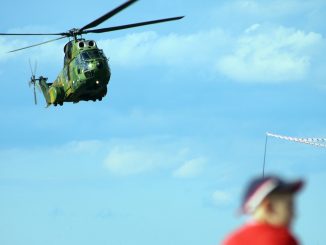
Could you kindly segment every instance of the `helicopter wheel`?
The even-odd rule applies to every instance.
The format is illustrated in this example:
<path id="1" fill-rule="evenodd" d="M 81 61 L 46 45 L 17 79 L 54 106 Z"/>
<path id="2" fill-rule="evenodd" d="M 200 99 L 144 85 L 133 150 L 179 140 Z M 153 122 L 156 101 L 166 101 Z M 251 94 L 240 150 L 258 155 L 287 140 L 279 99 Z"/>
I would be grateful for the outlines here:
<path id="1" fill-rule="evenodd" d="M 102 101 L 102 97 L 101 97 L 97 100 Z"/>
<path id="2" fill-rule="evenodd" d="M 54 106 L 57 106 L 57 103 L 54 103 Z"/>
<path id="3" fill-rule="evenodd" d="M 63 102 L 59 102 L 59 105 L 62 106 L 63 104 Z"/>

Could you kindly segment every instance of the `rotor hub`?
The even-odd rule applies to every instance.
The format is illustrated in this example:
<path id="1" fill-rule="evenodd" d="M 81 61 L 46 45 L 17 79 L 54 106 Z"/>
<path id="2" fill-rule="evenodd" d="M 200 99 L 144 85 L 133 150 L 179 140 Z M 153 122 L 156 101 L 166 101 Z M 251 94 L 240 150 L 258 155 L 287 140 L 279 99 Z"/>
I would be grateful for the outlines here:
<path id="1" fill-rule="evenodd" d="M 70 29 L 67 33 L 67 37 L 68 36 L 74 37 L 75 40 L 77 36 L 80 35 L 80 29 L 74 28 Z"/>

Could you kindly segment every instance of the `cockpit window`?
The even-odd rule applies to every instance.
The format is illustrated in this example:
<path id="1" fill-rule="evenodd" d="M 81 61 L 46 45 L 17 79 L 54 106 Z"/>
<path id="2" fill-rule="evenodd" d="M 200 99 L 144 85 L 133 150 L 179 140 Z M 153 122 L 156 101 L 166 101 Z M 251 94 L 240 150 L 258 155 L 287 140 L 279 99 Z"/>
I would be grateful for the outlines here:
<path id="1" fill-rule="evenodd" d="M 100 50 L 88 50 L 81 53 L 81 58 L 84 60 L 97 59 L 104 58 L 103 56 L 103 52 Z"/>

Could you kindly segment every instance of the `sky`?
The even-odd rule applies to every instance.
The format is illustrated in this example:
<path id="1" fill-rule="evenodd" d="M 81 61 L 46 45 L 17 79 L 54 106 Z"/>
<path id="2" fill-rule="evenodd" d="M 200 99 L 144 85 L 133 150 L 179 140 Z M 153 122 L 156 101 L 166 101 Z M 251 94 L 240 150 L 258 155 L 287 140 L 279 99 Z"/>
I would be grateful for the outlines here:
<path id="1" fill-rule="evenodd" d="M 54 38 L 50 37 L 0 37 L 0 78 L 2 92 L 0 98 L 0 243 L 10 245 L 81 244 L 204 245 L 219 244 L 226 235 L 249 218 L 237 215 L 243 190 L 251 177 L 262 175 L 262 169 L 266 132 L 297 137 L 326 137 L 325 117 L 326 89 L 326 33 L 325 20 L 326 2 L 322 0 L 230 0 L 182 1 L 144 0 L 138 2 L 99 26 L 100 28 L 162 18 L 184 15 L 183 20 L 102 34 L 90 34 L 84 37 L 96 41 L 109 59 L 112 74 L 108 89 L 108 95 L 100 102 L 67 103 L 60 107 L 45 108 L 46 102 L 38 91 L 38 106 L 34 105 L 32 88 L 27 87 L 30 76 L 29 60 L 37 63 L 36 76 L 44 75 L 53 81 L 62 68 L 65 39 L 11 54 L 5 52 Z M 323 214 L 326 200 L 323 189 L 326 184 L 325 149 L 268 137 L 265 173 L 280 175 L 289 180 L 303 178 L 306 182 L 305 189 L 297 196 L 297 215 L 293 229 L 302 244 L 325 244 L 324 228 L 326 224 Z M 12 0 L 1 4 L 0 32 L 62 32 L 83 26 L 122 3 L 118 0 L 106 1 L 22 1 Z"/>

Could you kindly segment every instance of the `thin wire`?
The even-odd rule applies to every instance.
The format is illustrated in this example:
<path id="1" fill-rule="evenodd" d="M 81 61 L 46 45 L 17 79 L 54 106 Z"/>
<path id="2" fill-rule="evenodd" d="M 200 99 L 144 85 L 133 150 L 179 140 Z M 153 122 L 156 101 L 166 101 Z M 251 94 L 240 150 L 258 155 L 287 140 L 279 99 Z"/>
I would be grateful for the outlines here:
<path id="1" fill-rule="evenodd" d="M 263 178 L 265 174 L 265 168 L 266 158 L 267 144 L 268 140 L 268 136 L 266 133 L 265 142 L 265 148 L 264 153 L 263 168 Z"/>

